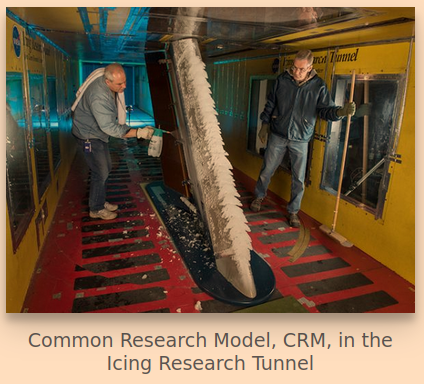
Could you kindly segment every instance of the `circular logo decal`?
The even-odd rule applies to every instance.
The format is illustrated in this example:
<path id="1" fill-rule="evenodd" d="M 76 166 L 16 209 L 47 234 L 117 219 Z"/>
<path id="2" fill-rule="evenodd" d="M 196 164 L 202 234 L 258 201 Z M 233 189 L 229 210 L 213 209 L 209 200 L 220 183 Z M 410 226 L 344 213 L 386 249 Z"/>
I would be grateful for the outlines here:
<path id="1" fill-rule="evenodd" d="M 13 45 L 16 56 L 19 58 L 21 53 L 21 41 L 19 31 L 17 27 L 15 25 L 13 28 Z"/>

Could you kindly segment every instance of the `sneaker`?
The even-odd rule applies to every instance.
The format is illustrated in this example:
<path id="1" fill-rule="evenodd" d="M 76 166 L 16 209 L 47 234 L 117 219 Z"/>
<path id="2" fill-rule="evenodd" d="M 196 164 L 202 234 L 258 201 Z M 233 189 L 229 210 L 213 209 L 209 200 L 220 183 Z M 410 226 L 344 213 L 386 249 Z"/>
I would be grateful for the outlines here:
<path id="1" fill-rule="evenodd" d="M 103 220 L 111 220 L 116 218 L 117 217 L 117 213 L 109 211 L 106 208 L 96 212 L 90 211 L 89 216 L 92 218 L 99 218 Z"/>
<path id="2" fill-rule="evenodd" d="M 113 212 L 117 210 L 118 209 L 118 205 L 112 204 L 108 202 L 105 202 L 104 207 L 106 209 L 111 212 Z"/>
<path id="3" fill-rule="evenodd" d="M 265 198 L 255 198 L 252 202 L 250 206 L 250 210 L 254 212 L 259 212 L 261 208 L 261 204 L 264 199 Z"/>
<path id="4" fill-rule="evenodd" d="M 291 213 L 289 216 L 289 224 L 290 226 L 295 228 L 299 228 L 301 223 L 300 224 L 300 220 L 297 214 Z"/>

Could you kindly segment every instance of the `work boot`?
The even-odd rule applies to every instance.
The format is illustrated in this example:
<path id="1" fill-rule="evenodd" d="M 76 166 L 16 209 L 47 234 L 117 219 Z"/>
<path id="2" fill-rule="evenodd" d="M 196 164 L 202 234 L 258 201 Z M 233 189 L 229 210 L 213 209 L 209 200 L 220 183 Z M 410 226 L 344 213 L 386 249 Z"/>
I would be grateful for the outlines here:
<path id="1" fill-rule="evenodd" d="M 111 212 L 113 212 L 117 210 L 118 209 L 118 205 L 112 204 L 108 202 L 105 202 L 104 207 L 106 209 Z"/>
<path id="2" fill-rule="evenodd" d="M 300 220 L 297 214 L 293 213 L 292 212 L 289 216 L 289 224 L 290 226 L 295 228 L 299 228 L 301 223 L 300 224 Z"/>
<path id="3" fill-rule="evenodd" d="M 261 204 L 264 198 L 255 198 L 252 202 L 250 206 L 250 210 L 254 212 L 259 212 L 261 208 Z"/>
<path id="4" fill-rule="evenodd" d="M 113 212 L 110 211 L 105 208 L 96 212 L 90 211 L 89 216 L 92 218 L 99 218 L 103 220 L 111 220 L 116 218 L 117 217 L 117 213 Z"/>

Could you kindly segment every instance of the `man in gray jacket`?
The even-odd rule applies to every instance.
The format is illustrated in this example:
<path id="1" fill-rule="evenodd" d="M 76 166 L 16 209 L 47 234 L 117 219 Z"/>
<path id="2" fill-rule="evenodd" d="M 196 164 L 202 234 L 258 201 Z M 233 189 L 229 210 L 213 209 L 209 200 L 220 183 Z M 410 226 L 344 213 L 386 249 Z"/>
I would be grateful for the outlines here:
<path id="1" fill-rule="evenodd" d="M 96 71 L 96 75 L 89 77 L 81 88 L 84 93 L 77 94 L 78 98 L 73 107 L 74 110 L 72 132 L 76 138 L 78 146 L 84 153 L 86 162 L 91 171 L 91 177 L 89 199 L 90 217 L 108 220 L 116 218 L 118 206 L 106 202 L 106 181 L 111 170 L 111 159 L 108 145 L 109 137 L 124 138 L 136 137 L 146 139 L 150 139 L 154 131 L 154 127 L 148 127 L 132 129 L 125 122 L 125 113 L 122 119 L 118 119 L 118 109 L 125 111 L 125 105 L 121 105 L 123 100 L 118 95 L 123 93 L 126 87 L 126 76 L 122 65 L 114 63 L 107 66 L 104 70 Z"/>
<path id="2" fill-rule="evenodd" d="M 354 102 L 345 104 L 344 107 L 335 106 L 330 94 L 324 82 L 317 74 L 313 67 L 313 53 L 309 50 L 302 50 L 296 54 L 292 68 L 277 77 L 273 90 L 268 97 L 264 110 L 260 116 L 262 125 L 259 135 L 260 139 L 264 144 L 268 133 L 268 141 L 263 163 L 255 189 L 255 198 L 251 204 L 250 209 L 255 212 L 260 211 L 262 202 L 265 197 L 272 176 L 281 163 L 286 152 L 288 149 L 291 163 L 291 197 L 287 207 L 289 215 L 289 224 L 293 227 L 300 227 L 300 221 L 298 216 L 304 191 L 304 181 L 307 161 L 308 143 L 313 136 L 317 116 L 325 120 L 335 121 L 355 112 L 356 107 Z"/>

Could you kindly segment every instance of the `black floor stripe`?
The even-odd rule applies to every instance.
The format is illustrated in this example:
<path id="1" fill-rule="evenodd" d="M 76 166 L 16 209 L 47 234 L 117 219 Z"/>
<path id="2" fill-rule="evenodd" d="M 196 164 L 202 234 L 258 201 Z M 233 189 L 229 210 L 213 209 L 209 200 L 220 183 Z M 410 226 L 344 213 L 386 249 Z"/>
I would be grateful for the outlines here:
<path id="1" fill-rule="evenodd" d="M 141 169 L 154 168 L 161 168 L 160 164 L 146 164 L 143 162 L 144 163 L 140 164 L 139 168 Z"/>
<path id="2" fill-rule="evenodd" d="M 101 295 L 89 297 L 77 298 L 74 301 L 72 311 L 74 313 L 80 313 L 104 309 L 121 307 L 148 302 L 162 300 L 166 299 L 165 289 L 162 287 L 152 287 L 143 289 Z"/>
<path id="3" fill-rule="evenodd" d="M 129 229 L 135 227 L 139 226 L 143 226 L 145 224 L 144 220 L 132 220 L 130 221 L 108 221 L 110 222 L 105 221 L 100 224 L 87 225 L 83 225 L 81 229 L 82 232 L 90 232 L 108 230 L 112 229 L 125 228 Z M 89 218 L 90 222 L 94 220 Z M 82 220 L 84 223 L 84 218 Z"/>
<path id="4" fill-rule="evenodd" d="M 323 272 L 343 268 L 351 266 L 347 262 L 340 258 L 333 258 L 331 259 L 321 260 L 313 262 L 297 264 L 296 265 L 281 267 L 282 271 L 289 277 L 296 277 L 310 274 Z"/>
<path id="5" fill-rule="evenodd" d="M 137 164 L 139 167 L 140 168 L 160 168 L 161 170 L 161 163 L 155 162 L 151 162 L 146 158 L 144 158 L 140 156 L 135 156 L 137 163 Z"/>
<path id="6" fill-rule="evenodd" d="M 271 219 L 281 219 L 286 222 L 286 218 L 284 214 L 280 212 L 274 211 L 269 211 L 271 212 L 255 213 L 254 213 L 246 215 L 247 222 L 264 221 Z"/>
<path id="7" fill-rule="evenodd" d="M 137 208 L 137 204 L 133 203 L 123 203 L 121 204 L 120 202 L 119 206 L 119 210 L 130 209 L 132 209 Z"/>
<path id="8" fill-rule="evenodd" d="M 249 226 L 252 233 L 256 233 L 269 231 L 277 229 L 285 229 L 289 228 L 289 225 L 285 222 L 276 222 L 272 223 L 269 223 L 258 225 Z"/>
<path id="9" fill-rule="evenodd" d="M 241 197 L 250 196 L 248 197 L 253 197 L 253 194 L 251 192 L 247 191 L 238 191 L 238 192 Z"/>
<path id="10" fill-rule="evenodd" d="M 150 162 L 148 158 L 141 156 L 134 156 L 140 168 L 143 167 L 145 168 L 150 167 L 154 167 L 161 168 L 161 163 L 159 162 Z"/>
<path id="11" fill-rule="evenodd" d="M 264 211 L 266 211 L 275 210 L 275 206 L 267 204 L 262 204 L 261 206 L 261 210 Z M 247 213 L 255 214 L 250 209 L 250 202 L 245 206 L 243 207 L 243 211 Z"/>
<path id="12" fill-rule="evenodd" d="M 113 184 L 115 185 L 107 185 L 107 190 L 128 190 L 128 186 L 126 185 L 119 185 Z"/>
<path id="13" fill-rule="evenodd" d="M 243 196 L 239 197 L 239 199 L 245 202 L 247 201 L 251 201 L 253 197 L 251 196 Z"/>
<path id="14" fill-rule="evenodd" d="M 110 172 L 109 177 L 112 175 L 112 176 L 123 175 L 129 175 L 130 173 L 128 169 L 128 167 L 124 168 L 120 168 L 114 169 Z"/>
<path id="15" fill-rule="evenodd" d="M 94 248 L 92 249 L 87 249 L 82 251 L 82 257 L 83 259 L 103 256 L 117 254 L 140 251 L 142 250 L 155 248 L 153 242 L 149 241 L 143 241 L 141 242 L 137 242 L 112 246 Z"/>
<path id="16" fill-rule="evenodd" d="M 162 169 L 161 166 L 161 164 L 156 164 L 152 163 L 148 164 L 145 162 L 143 162 L 139 164 L 139 168 L 142 169 L 146 170 L 151 169 Z"/>
<path id="17" fill-rule="evenodd" d="M 141 172 L 141 177 L 142 175 L 143 179 L 150 178 L 150 179 L 153 178 L 158 178 L 162 177 L 162 174 L 152 173 L 147 173 Z"/>
<path id="18" fill-rule="evenodd" d="M 108 202 L 113 203 L 118 203 L 122 201 L 123 202 L 129 202 L 134 200 L 134 197 L 132 196 L 119 196 L 117 197 L 111 198 L 109 199 L 108 197 Z"/>
<path id="19" fill-rule="evenodd" d="M 362 313 L 394 305 L 398 303 L 392 296 L 383 291 L 375 292 L 351 298 L 332 302 L 324 304 L 318 305 L 315 307 L 322 313 Z"/>
<path id="20" fill-rule="evenodd" d="M 307 247 L 303 254 L 302 253 L 302 257 L 307 256 L 312 256 L 325 254 L 333 252 L 331 250 L 322 245 L 315 245 L 313 246 Z M 272 251 L 277 257 L 289 257 L 288 253 L 293 247 L 293 245 L 289 246 L 288 246 L 277 248 L 273 248 Z"/>
<path id="21" fill-rule="evenodd" d="M 76 278 L 74 282 L 74 290 L 81 290 L 112 286 L 127 284 L 134 284 L 143 285 L 157 282 L 167 280 L 169 280 L 170 277 L 166 269 L 156 269 L 158 270 L 153 270 L 139 273 L 122 275 L 113 277 L 106 277 L 98 275 Z"/>
<path id="22" fill-rule="evenodd" d="M 140 170 L 140 174 L 142 177 L 149 176 L 162 176 L 162 171 L 160 170 L 154 171 L 156 170 Z"/>
<path id="23" fill-rule="evenodd" d="M 123 209 L 119 203 L 119 209 L 115 212 L 118 214 L 117 219 L 123 218 L 136 217 L 140 217 L 141 213 L 141 212 L 137 210 L 135 211 L 129 211 L 121 212 L 121 209 Z"/>
<path id="24" fill-rule="evenodd" d="M 314 281 L 306 283 L 298 284 L 298 288 L 308 297 L 340 291 L 364 286 L 372 284 L 374 283 L 361 273 L 355 273 L 355 274 L 339 276 L 319 281 Z"/>
<path id="25" fill-rule="evenodd" d="M 123 212 L 121 211 L 127 207 L 123 207 L 125 206 L 120 204 L 117 206 L 119 206 L 118 210 L 115 212 L 118 214 L 117 219 L 119 219 L 131 217 L 140 217 L 140 211 L 127 211 Z M 100 219 L 94 219 L 89 217 L 88 214 L 89 211 L 88 208 L 84 211 L 87 212 L 87 216 L 82 218 L 82 223 L 98 221 Z M 111 223 L 110 221 L 109 224 Z"/>
<path id="26" fill-rule="evenodd" d="M 299 231 L 286 231 L 288 232 L 276 233 L 278 234 L 268 235 L 262 236 L 258 238 L 261 243 L 266 244 L 272 244 L 289 241 L 300 238 L 299 237 Z M 314 241 L 313 240 L 312 236 L 310 241 Z"/>
<path id="27" fill-rule="evenodd" d="M 168 308 L 161 308 L 159 309 L 151 310 L 143 312 L 138 312 L 141 313 L 170 313 L 170 309 Z"/>
<path id="28" fill-rule="evenodd" d="M 122 258 L 101 262 L 84 264 L 81 266 L 77 265 L 74 270 L 78 272 L 87 270 L 93 273 L 102 273 L 111 271 L 124 269 L 147 265 L 160 263 L 162 261 L 161 257 L 156 253 L 145 255 L 132 257 Z"/>
<path id="29" fill-rule="evenodd" d="M 106 193 L 107 197 L 118 196 L 131 194 L 132 193 L 128 190 L 122 190 L 120 191 L 116 191 L 108 192 Z"/>
<path id="30" fill-rule="evenodd" d="M 117 179 L 126 178 L 130 177 L 129 173 L 123 173 L 121 174 L 110 174 L 108 180 L 113 182 L 113 180 Z"/>
<path id="31" fill-rule="evenodd" d="M 121 241 L 126 240 L 132 238 L 145 237 L 148 233 L 148 229 L 142 229 L 142 230 L 122 232 L 118 233 L 113 233 L 91 236 L 87 236 L 82 238 L 82 244 L 84 245 L 104 242 Z"/>
<path id="32" fill-rule="evenodd" d="M 126 183 L 130 183 L 133 181 L 130 179 L 121 179 L 117 180 L 113 179 L 114 180 L 109 180 L 107 186 L 109 188 L 110 188 L 110 184 L 117 184 Z"/>

